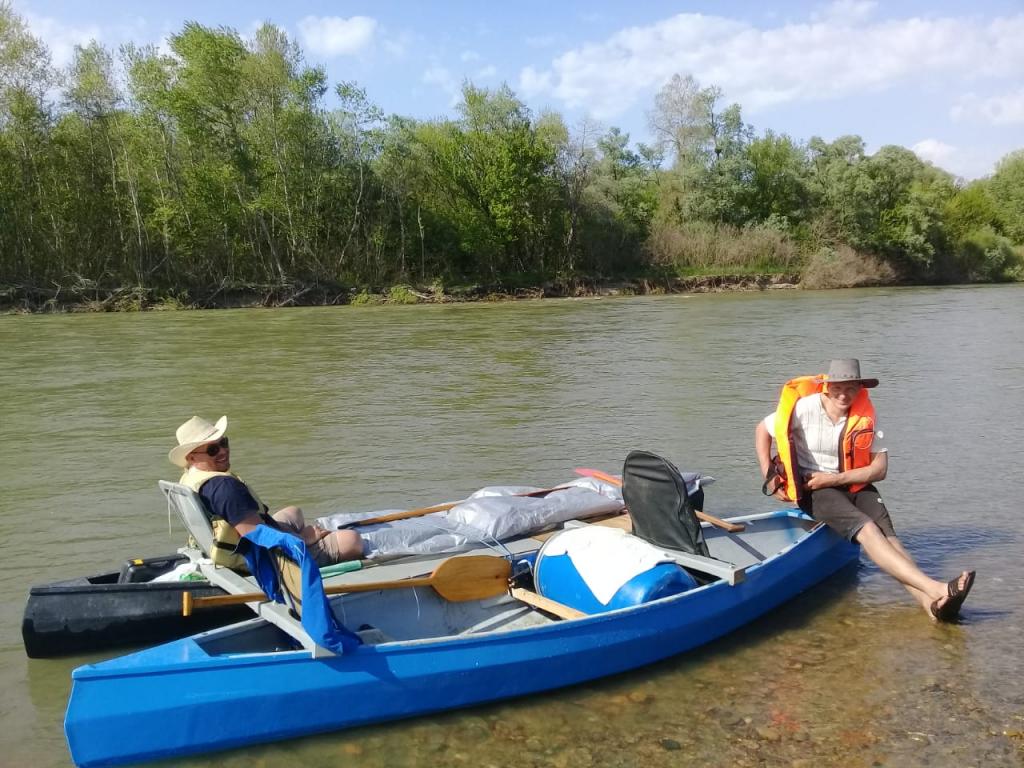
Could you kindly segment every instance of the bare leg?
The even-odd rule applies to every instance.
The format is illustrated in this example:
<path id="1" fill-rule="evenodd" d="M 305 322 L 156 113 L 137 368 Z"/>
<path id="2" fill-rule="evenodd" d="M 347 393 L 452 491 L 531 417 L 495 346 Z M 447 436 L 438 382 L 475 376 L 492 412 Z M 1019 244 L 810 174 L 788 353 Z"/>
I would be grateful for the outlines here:
<path id="1" fill-rule="evenodd" d="M 306 524 L 302 510 L 296 506 L 288 506 L 273 514 L 273 519 L 289 529 L 305 542 L 320 566 L 361 558 L 363 553 L 363 542 L 359 534 L 351 530 L 346 530 L 330 532 L 318 526 Z"/>
<path id="2" fill-rule="evenodd" d="M 297 506 L 292 505 L 283 508 L 272 514 L 272 516 L 275 521 L 295 534 L 300 536 L 305 526 L 303 511 Z"/>
<path id="3" fill-rule="evenodd" d="M 949 597 L 947 584 L 933 579 L 923 573 L 897 539 L 886 537 L 875 523 L 869 522 L 862 527 L 855 537 L 869 558 L 883 571 L 900 582 L 921 605 L 931 618 L 932 614 L 930 605 L 937 600 L 940 607 Z M 967 574 L 962 574 L 960 578 L 965 578 Z"/>
<path id="4" fill-rule="evenodd" d="M 932 601 L 927 595 L 915 587 L 905 583 L 903 585 L 915 600 L 922 604 L 930 614 L 930 605 Z M 916 563 L 900 542 L 895 536 L 891 536 L 886 538 L 891 546 L 909 562 L 914 568 L 918 567 Z"/>
<path id="5" fill-rule="evenodd" d="M 363 554 L 363 541 L 360 535 L 354 531 L 348 529 L 344 530 L 329 532 L 321 528 L 309 526 L 307 530 L 316 530 L 319 537 L 310 545 L 310 549 L 320 566 L 361 558 Z"/>

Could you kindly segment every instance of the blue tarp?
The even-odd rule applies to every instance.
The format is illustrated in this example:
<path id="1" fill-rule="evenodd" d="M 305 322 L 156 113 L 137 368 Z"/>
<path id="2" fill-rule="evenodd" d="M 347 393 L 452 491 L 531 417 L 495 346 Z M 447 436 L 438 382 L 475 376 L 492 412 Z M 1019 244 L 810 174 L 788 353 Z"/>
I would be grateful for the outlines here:
<path id="1" fill-rule="evenodd" d="M 310 555 L 304 542 L 296 536 L 260 524 L 243 537 L 252 544 L 244 554 L 250 570 L 265 593 L 279 603 L 284 601 L 271 549 L 278 548 L 299 565 L 302 575 L 302 613 L 301 620 L 303 628 L 317 644 L 336 653 L 343 653 L 351 651 L 362 643 L 361 639 L 338 622 L 330 608 L 318 567 Z"/>

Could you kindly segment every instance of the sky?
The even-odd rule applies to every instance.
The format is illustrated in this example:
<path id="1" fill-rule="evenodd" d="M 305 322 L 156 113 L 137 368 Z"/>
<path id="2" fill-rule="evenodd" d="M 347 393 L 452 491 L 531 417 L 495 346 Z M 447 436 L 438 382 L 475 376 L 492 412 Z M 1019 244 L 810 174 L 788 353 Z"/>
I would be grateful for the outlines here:
<path id="1" fill-rule="evenodd" d="M 633 143 L 652 141 L 647 118 L 657 92 L 674 74 L 691 75 L 703 86 L 719 86 L 724 106 L 735 102 L 758 136 L 769 130 L 803 141 L 817 136 L 829 141 L 850 133 L 863 137 L 870 153 L 889 143 L 907 147 L 928 161 L 969 181 L 991 174 L 1000 158 L 1024 146 L 1024 0 L 920 0 L 795 2 L 620 0 L 520 0 L 489 3 L 481 0 L 245 1 L 12 0 L 12 7 L 50 48 L 55 65 L 67 65 L 77 45 L 95 40 L 114 50 L 124 42 L 163 44 L 188 21 L 233 28 L 247 38 L 263 22 L 275 23 L 300 44 L 308 63 L 324 66 L 331 84 L 354 80 L 384 112 L 422 119 L 454 116 L 463 81 L 491 89 L 506 83 L 535 114 L 554 109 L 573 127 L 588 121 L 627 131 Z"/>

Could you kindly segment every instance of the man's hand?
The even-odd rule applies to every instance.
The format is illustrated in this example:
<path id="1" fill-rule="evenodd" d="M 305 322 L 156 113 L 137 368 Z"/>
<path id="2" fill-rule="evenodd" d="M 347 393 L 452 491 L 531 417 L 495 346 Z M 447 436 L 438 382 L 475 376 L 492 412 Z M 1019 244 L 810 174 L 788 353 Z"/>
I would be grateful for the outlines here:
<path id="1" fill-rule="evenodd" d="M 805 478 L 805 487 L 809 490 L 819 490 L 825 488 L 842 486 L 846 484 L 842 478 L 842 473 L 813 472 Z"/>

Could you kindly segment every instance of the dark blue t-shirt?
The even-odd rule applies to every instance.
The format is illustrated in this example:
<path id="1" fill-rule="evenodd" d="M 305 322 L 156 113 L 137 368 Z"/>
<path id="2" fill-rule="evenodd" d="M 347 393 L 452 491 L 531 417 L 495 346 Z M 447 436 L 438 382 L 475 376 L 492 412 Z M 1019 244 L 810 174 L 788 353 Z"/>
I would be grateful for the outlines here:
<path id="1" fill-rule="evenodd" d="M 227 476 L 220 476 L 209 479 L 201 486 L 199 494 L 206 504 L 209 511 L 213 514 L 223 518 L 233 526 L 243 519 L 254 513 L 260 514 L 266 511 L 257 501 L 244 483 L 233 477 Z"/>

